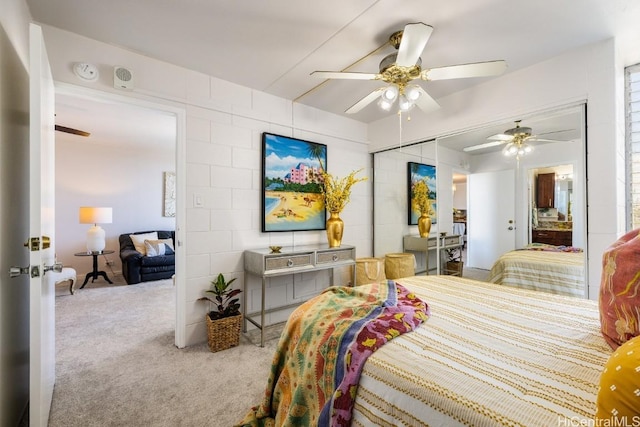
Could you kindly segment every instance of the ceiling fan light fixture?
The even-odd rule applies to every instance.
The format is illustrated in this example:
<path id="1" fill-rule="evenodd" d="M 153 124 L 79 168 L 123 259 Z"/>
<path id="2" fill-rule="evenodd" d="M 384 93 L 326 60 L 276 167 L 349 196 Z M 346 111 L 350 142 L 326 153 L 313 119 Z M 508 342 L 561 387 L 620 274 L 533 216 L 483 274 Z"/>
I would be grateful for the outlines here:
<path id="1" fill-rule="evenodd" d="M 519 148 L 517 145 L 512 142 L 510 142 L 502 150 L 504 155 L 509 157 L 518 154 Z"/>
<path id="2" fill-rule="evenodd" d="M 388 101 L 392 104 L 396 99 L 398 95 L 398 87 L 394 85 L 389 85 L 382 93 L 381 99 Z"/>
<path id="3" fill-rule="evenodd" d="M 405 94 L 403 94 L 399 96 L 398 106 L 400 111 L 403 112 L 408 112 L 414 105 L 414 103 L 409 100 Z"/>
<path id="4" fill-rule="evenodd" d="M 408 87 L 405 91 L 406 96 L 409 101 L 413 102 L 417 101 L 421 94 L 419 89 L 418 86 L 413 85 Z"/>
<path id="5" fill-rule="evenodd" d="M 393 105 L 393 100 L 389 100 L 384 97 L 384 93 L 383 96 L 380 98 L 378 102 L 378 106 L 382 109 L 386 111 L 390 111 Z"/>

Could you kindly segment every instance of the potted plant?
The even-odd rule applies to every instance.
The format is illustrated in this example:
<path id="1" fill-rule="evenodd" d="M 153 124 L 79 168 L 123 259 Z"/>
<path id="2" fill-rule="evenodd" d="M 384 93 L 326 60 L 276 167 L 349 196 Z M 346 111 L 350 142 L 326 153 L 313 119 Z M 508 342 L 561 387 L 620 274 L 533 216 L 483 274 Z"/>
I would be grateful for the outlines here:
<path id="1" fill-rule="evenodd" d="M 463 267 L 462 254 L 460 246 L 452 248 L 444 249 L 447 255 L 445 267 L 445 274 L 458 276 L 462 277 Z"/>
<path id="2" fill-rule="evenodd" d="M 227 281 L 221 272 L 213 282 L 212 280 L 210 289 L 205 291 L 205 294 L 211 294 L 213 297 L 206 295 L 198 300 L 205 300 L 213 304 L 213 308 L 207 313 L 206 317 L 208 333 L 208 344 L 211 352 L 215 352 L 239 345 L 239 340 L 242 321 L 242 315 L 240 311 L 239 299 L 235 297 L 243 291 L 229 287 L 237 278 Z"/>

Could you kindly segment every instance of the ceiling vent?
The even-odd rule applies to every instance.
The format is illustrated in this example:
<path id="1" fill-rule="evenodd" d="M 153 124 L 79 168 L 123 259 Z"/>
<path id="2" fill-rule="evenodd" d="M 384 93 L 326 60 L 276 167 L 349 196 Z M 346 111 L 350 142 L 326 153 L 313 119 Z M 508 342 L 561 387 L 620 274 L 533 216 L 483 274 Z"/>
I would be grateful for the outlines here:
<path id="1" fill-rule="evenodd" d="M 114 69 L 114 87 L 120 89 L 133 89 L 133 76 L 132 72 L 128 69 L 117 65 Z"/>

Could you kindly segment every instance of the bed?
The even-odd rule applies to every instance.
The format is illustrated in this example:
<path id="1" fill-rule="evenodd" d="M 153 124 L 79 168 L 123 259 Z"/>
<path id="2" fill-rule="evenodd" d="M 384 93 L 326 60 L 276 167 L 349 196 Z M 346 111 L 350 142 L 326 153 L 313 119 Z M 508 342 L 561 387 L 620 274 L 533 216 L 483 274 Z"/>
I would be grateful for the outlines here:
<path id="1" fill-rule="evenodd" d="M 494 283 L 557 294 L 585 297 L 586 293 L 585 284 L 584 254 L 581 250 L 571 247 L 561 247 L 539 244 L 534 244 L 521 249 L 508 252 L 500 256 L 491 268 L 488 281 Z"/>
<path id="2" fill-rule="evenodd" d="M 349 421 L 330 425 L 372 426 L 548 426 L 587 422 L 593 418 L 600 373 L 612 351 L 600 333 L 599 315 L 596 301 L 507 287 L 450 276 L 417 276 L 398 280 L 398 284 L 429 305 L 430 317 L 413 331 L 393 338 L 368 357 L 361 371 Z M 273 405 L 275 395 L 268 385 L 263 405 Z M 283 362 L 276 357 L 271 371 L 276 372 Z M 313 354 L 317 349 L 304 348 L 305 353 Z M 259 422 L 252 425 L 270 425 Z"/>

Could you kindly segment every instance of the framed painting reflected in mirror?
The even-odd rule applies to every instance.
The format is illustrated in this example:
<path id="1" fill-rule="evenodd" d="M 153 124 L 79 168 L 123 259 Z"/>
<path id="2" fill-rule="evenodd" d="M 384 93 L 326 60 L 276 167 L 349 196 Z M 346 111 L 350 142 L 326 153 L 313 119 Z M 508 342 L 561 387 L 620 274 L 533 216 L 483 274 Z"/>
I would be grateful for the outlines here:
<path id="1" fill-rule="evenodd" d="M 436 166 L 413 162 L 408 162 L 407 186 L 408 194 L 407 202 L 408 214 L 408 225 L 417 225 L 419 216 L 422 214 L 415 202 L 414 191 L 413 191 L 416 184 L 421 181 L 425 181 L 428 188 L 428 196 L 431 203 L 432 210 L 431 217 L 431 223 L 436 225 L 437 221 L 436 173 Z"/>

